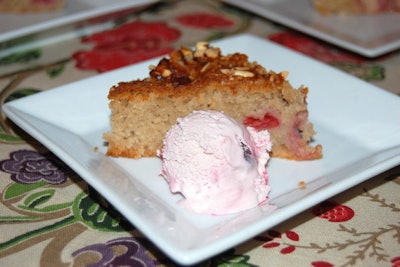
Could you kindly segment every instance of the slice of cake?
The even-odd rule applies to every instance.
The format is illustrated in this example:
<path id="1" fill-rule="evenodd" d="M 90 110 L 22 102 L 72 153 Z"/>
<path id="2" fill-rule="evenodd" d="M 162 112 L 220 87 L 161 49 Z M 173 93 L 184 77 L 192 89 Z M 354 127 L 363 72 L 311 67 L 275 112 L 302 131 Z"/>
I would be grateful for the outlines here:
<path id="1" fill-rule="evenodd" d="M 319 12 L 324 15 L 341 14 L 349 15 L 372 14 L 378 14 L 392 12 L 400 12 L 400 0 L 311 0 L 313 7 Z"/>
<path id="2" fill-rule="evenodd" d="M 15 13 L 17 14 L 30 13 L 51 12 L 60 10 L 64 8 L 66 4 L 66 0 L 0 0 L 0 12 L 7 13 Z"/>
<path id="3" fill-rule="evenodd" d="M 110 89 L 108 97 L 110 101 L 109 106 L 112 112 L 110 121 L 111 125 L 111 132 L 105 133 L 104 137 L 108 144 L 107 155 L 112 156 L 137 158 L 156 156 L 158 150 L 162 148 L 162 141 L 170 127 L 176 123 L 177 118 L 184 117 L 195 110 L 212 110 L 221 111 L 244 125 L 251 126 L 259 130 L 267 129 L 270 133 L 273 146 L 271 156 L 297 160 L 310 160 L 322 157 L 322 145 L 311 146 L 312 137 L 315 133 L 313 126 L 308 120 L 308 114 L 306 97 L 308 93 L 308 87 L 293 88 L 287 80 L 287 72 L 275 73 L 254 62 L 250 62 L 245 54 L 238 53 L 222 56 L 219 48 L 211 47 L 205 41 L 197 44 L 196 49 L 192 50 L 184 47 L 171 53 L 168 58 L 164 58 L 155 66 L 150 66 L 150 76 L 146 79 L 120 83 Z"/>

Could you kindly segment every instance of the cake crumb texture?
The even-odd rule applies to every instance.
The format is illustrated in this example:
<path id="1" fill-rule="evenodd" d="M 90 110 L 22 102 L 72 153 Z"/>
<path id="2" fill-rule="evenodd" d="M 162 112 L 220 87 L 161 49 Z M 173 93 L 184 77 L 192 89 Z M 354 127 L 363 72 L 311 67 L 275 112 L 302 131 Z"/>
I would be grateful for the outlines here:
<path id="1" fill-rule="evenodd" d="M 221 111 L 247 126 L 251 126 L 259 130 L 267 129 L 270 133 L 273 146 L 270 156 L 298 160 L 308 160 L 322 157 L 322 145 L 311 146 L 312 137 L 315 133 L 312 123 L 308 121 L 307 98 L 308 88 L 304 86 L 297 89 L 293 88 L 287 79 L 288 73 L 269 71 L 255 62 L 250 62 L 246 54 L 236 53 L 223 56 L 219 48 L 210 46 L 205 42 L 199 42 L 193 50 L 185 47 L 175 50 L 167 57 L 161 59 L 157 66 L 150 66 L 150 76 L 144 79 L 127 82 L 121 82 L 111 88 L 108 96 L 109 104 L 112 114 L 110 119 L 111 131 L 103 135 L 108 144 L 107 156 L 138 158 L 156 156 L 167 131 L 175 124 L 178 118 L 184 117 L 195 110 L 212 110 Z"/>

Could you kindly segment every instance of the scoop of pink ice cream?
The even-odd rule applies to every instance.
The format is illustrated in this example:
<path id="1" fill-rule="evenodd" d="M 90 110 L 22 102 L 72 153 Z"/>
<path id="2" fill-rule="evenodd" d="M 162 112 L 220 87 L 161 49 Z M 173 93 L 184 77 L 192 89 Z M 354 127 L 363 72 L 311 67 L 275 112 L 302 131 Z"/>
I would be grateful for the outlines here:
<path id="1" fill-rule="evenodd" d="M 266 202 L 270 191 L 266 166 L 271 148 L 269 133 L 265 131 L 257 131 L 250 127 L 245 127 L 239 124 L 233 119 L 218 111 L 195 111 L 184 118 L 178 119 L 177 123 L 167 133 L 160 156 L 162 160 L 162 170 L 161 174 L 168 182 L 172 192 L 180 192 L 184 197 L 180 204 L 193 211 L 206 214 L 219 215 L 237 212 L 257 206 Z"/>

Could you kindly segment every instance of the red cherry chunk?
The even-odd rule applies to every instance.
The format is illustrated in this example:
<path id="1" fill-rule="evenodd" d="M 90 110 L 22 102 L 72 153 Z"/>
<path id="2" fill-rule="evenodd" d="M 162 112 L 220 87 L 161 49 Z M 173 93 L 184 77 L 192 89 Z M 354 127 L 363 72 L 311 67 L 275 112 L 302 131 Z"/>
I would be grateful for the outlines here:
<path id="1" fill-rule="evenodd" d="M 274 116 L 268 113 L 266 113 L 263 118 L 260 119 L 252 117 L 246 117 L 243 122 L 244 125 L 252 127 L 259 131 L 262 130 L 274 128 L 279 126 L 280 125 L 280 121 Z"/>

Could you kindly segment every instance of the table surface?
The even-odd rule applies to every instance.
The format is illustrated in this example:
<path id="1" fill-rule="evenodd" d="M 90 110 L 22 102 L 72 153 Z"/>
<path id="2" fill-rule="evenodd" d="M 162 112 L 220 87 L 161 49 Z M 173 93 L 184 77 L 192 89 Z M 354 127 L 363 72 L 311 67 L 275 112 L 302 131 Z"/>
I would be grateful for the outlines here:
<path id="1" fill-rule="evenodd" d="M 234 7 L 215 1 L 161 1 L 147 9 L 111 18 L 100 27 L 89 27 L 84 36 L 68 35 L 61 42 L 51 41 L 41 42 L 43 33 L 23 38 L 18 42 L 8 42 L 0 45 L 0 105 L 7 101 L 32 94 L 109 71 L 113 69 L 165 54 L 182 45 L 191 47 L 198 41 L 204 40 L 208 41 L 241 33 L 250 33 L 283 45 L 340 69 L 400 96 L 400 51 L 372 59 L 365 58 L 320 41 Z M 0 113 L 0 266 L 176 266 L 174 262 L 166 256 L 132 225 L 126 224 L 121 216 L 112 209 L 102 197 L 39 143 L 15 126 Z M 400 165 L 321 203 L 245 242 L 198 264 L 202 266 L 400 266 Z M 92 208 L 100 209 L 108 218 L 121 221 L 121 227 L 110 226 L 89 215 Z M 79 216 L 73 209 L 76 202 L 81 203 L 81 212 L 88 216 Z M 135 34 L 126 34 L 129 29 L 135 29 Z"/>

